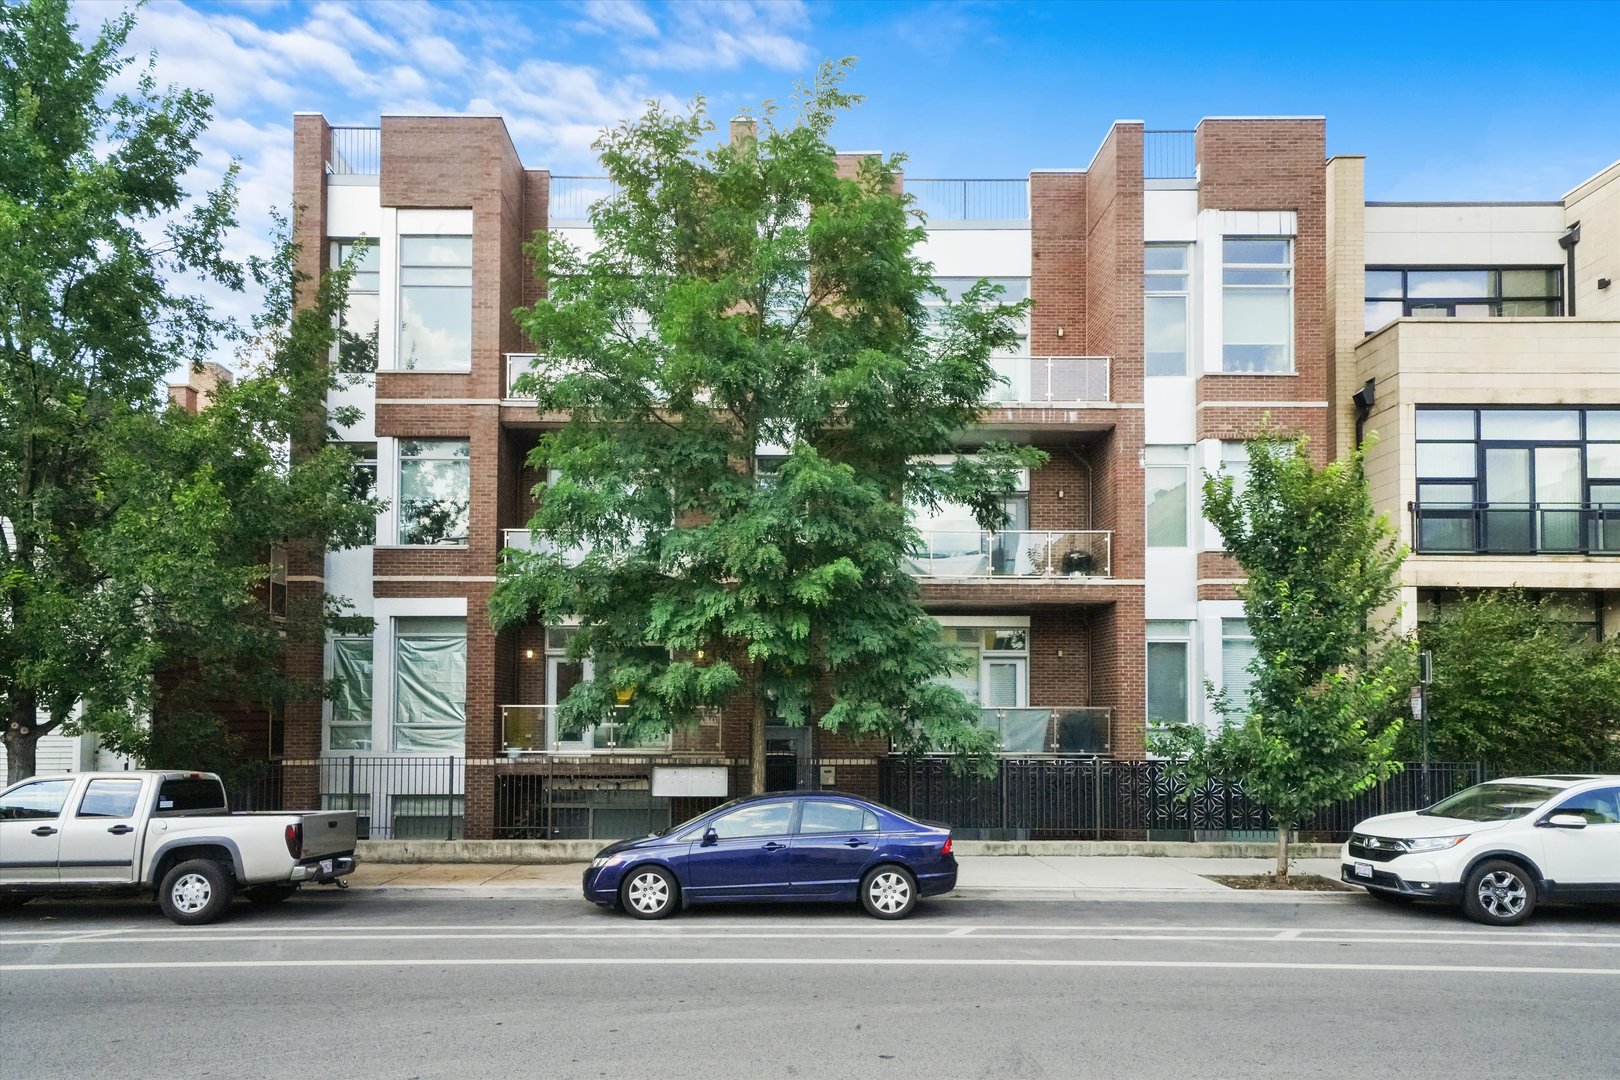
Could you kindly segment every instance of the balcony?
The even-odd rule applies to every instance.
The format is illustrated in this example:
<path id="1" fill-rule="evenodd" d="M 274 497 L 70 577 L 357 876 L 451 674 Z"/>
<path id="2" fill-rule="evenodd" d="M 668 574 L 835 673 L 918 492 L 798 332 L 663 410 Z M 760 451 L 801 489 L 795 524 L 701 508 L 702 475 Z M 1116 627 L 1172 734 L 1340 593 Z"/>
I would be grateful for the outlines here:
<path id="1" fill-rule="evenodd" d="M 908 571 L 921 578 L 949 580 L 1063 580 L 1110 577 L 1111 567 L 1111 531 L 1008 531 L 930 530 L 919 532 L 919 548 L 908 557 Z"/>
<path id="2" fill-rule="evenodd" d="M 617 189 L 609 178 L 601 176 L 552 176 L 550 182 L 548 213 L 549 223 L 554 226 L 566 224 L 585 225 L 590 221 L 590 209 L 596 203 L 617 193 Z"/>
<path id="3" fill-rule="evenodd" d="M 380 175 L 381 130 L 377 127 L 332 127 L 331 132 L 331 154 L 326 166 L 328 178 L 332 183 L 376 184 Z"/>
<path id="4" fill-rule="evenodd" d="M 536 537 L 528 528 L 502 530 L 503 547 L 526 552 L 547 553 L 561 553 L 565 565 L 572 567 L 580 564 L 591 549 L 583 545 L 562 550 L 545 538 Z"/>
<path id="5" fill-rule="evenodd" d="M 662 753 L 670 749 L 670 738 L 667 734 L 648 740 L 636 740 L 624 734 L 624 724 L 614 721 L 581 727 L 570 727 L 559 718 L 557 705 L 503 705 L 501 709 L 501 750 L 509 757 L 516 758 L 528 754 Z"/>
<path id="6" fill-rule="evenodd" d="M 518 393 L 515 388 L 518 379 L 533 367 L 536 357 L 533 353 L 510 353 L 505 355 L 505 397 L 509 399 L 532 400 L 534 395 Z"/>
<path id="7" fill-rule="evenodd" d="M 1620 556 L 1620 503 L 1494 503 L 1409 503 L 1413 521 L 1414 548 L 1420 554 L 1449 555 L 1567 555 Z"/>
<path id="8" fill-rule="evenodd" d="M 904 182 L 904 191 L 913 197 L 916 208 L 924 213 L 930 226 L 945 222 L 1003 222 L 1025 224 L 1030 217 L 1028 183 L 1025 179 L 928 179 L 907 177 Z"/>
<path id="9" fill-rule="evenodd" d="M 1109 401 L 1110 388 L 1110 356 L 1083 356 L 1047 357 L 1016 356 L 992 358 L 992 366 L 1007 383 L 993 386 L 986 401 L 987 405 L 1044 407 Z"/>
<path id="10" fill-rule="evenodd" d="M 1096 706 L 1072 706 L 1068 707 L 982 707 L 979 726 L 997 732 L 997 753 L 1004 756 L 1025 755 L 1071 755 L 1084 756 L 1107 755 L 1110 749 L 1111 708 Z"/>

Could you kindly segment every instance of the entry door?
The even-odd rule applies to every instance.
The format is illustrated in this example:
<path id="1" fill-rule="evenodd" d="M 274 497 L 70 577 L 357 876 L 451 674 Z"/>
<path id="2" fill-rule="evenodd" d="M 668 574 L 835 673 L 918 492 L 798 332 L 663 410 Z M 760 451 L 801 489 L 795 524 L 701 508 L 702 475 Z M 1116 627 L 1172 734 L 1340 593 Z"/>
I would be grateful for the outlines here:
<path id="1" fill-rule="evenodd" d="M 551 705 L 549 723 L 548 744 L 564 751 L 589 751 L 593 745 L 593 728 L 566 725 L 561 722 L 556 708 L 578 684 L 592 677 L 590 660 L 575 661 L 563 656 L 548 656 L 546 662 L 546 700 Z"/>
<path id="2" fill-rule="evenodd" d="M 58 867 L 62 822 L 61 815 L 75 782 L 75 777 L 39 779 L 16 788 L 0 799 L 0 882 L 15 884 L 56 882 L 60 879 Z"/>
<path id="3" fill-rule="evenodd" d="M 62 821 L 59 862 L 62 881 L 106 883 L 131 882 L 135 880 L 135 854 L 139 838 L 135 820 L 143 785 L 139 778 L 98 778 L 89 781 L 75 808 Z"/>

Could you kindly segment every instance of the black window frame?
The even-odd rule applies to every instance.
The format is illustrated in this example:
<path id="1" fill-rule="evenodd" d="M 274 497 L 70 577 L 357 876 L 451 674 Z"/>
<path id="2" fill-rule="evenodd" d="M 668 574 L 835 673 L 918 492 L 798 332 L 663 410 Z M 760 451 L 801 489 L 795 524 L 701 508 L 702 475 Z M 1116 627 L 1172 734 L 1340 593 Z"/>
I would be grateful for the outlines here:
<path id="1" fill-rule="evenodd" d="M 1403 319 L 1413 317 L 1414 306 L 1426 308 L 1449 307 L 1447 317 L 1456 317 L 1455 309 L 1458 304 L 1491 305 L 1494 309 L 1490 317 L 1564 317 L 1567 288 L 1563 266 L 1540 264 L 1506 264 L 1502 265 L 1365 265 L 1363 274 L 1384 273 L 1401 273 L 1401 297 L 1372 296 L 1364 286 L 1364 312 L 1366 304 L 1401 302 Z M 1410 289 L 1410 273 L 1483 272 L 1490 274 L 1495 293 L 1488 296 L 1412 297 Z M 1558 290 L 1556 296 L 1502 295 L 1502 273 L 1510 271 L 1544 271 L 1553 273 Z M 1556 305 L 1553 314 L 1544 316 L 1503 316 L 1501 310 L 1502 303 L 1547 302 Z M 1370 335 L 1387 326 L 1387 322 L 1376 328 L 1364 328 L 1364 335 Z"/>

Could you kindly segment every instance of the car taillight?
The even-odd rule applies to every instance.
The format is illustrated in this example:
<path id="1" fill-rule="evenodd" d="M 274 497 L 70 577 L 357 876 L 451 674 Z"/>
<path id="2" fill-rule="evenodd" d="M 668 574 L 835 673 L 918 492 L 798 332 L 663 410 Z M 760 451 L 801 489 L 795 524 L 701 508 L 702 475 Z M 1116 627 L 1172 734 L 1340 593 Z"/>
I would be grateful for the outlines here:
<path id="1" fill-rule="evenodd" d="M 943 856 L 952 854 L 952 838 L 948 836 L 941 850 L 940 854 Z"/>
<path id="2" fill-rule="evenodd" d="M 284 833 L 286 846 L 290 856 L 295 859 L 301 858 L 303 838 L 303 827 L 301 823 L 294 823 L 286 826 Z"/>

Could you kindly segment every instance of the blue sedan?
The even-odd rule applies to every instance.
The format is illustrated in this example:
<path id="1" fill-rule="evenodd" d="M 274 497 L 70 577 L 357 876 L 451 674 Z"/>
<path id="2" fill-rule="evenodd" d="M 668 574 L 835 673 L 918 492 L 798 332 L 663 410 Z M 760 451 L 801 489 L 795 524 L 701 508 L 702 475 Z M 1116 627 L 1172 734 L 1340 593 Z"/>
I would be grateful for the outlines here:
<path id="1" fill-rule="evenodd" d="M 956 887 L 957 871 L 949 827 L 913 820 L 890 808 L 852 796 L 831 792 L 797 792 L 740 797 L 663 833 L 613 844 L 601 850 L 583 876 L 584 898 L 601 905 L 618 905 L 637 919 L 660 919 L 681 906 L 704 902 L 793 900 L 848 902 L 858 900 L 869 914 L 882 919 L 900 919 L 912 913 L 920 897 L 944 894 Z"/>

